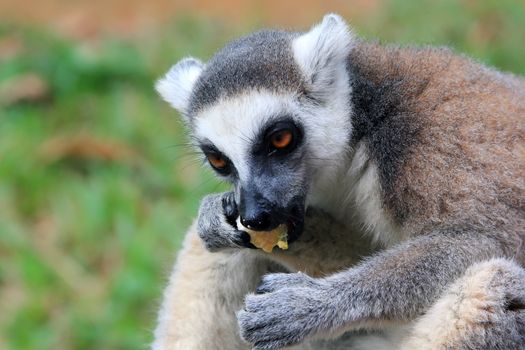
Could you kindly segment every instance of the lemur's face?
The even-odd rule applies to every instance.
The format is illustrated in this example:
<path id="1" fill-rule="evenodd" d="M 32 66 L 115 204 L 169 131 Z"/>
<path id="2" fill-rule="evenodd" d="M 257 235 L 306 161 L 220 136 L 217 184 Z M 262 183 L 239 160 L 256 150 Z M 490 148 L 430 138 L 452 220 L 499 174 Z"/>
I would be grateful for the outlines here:
<path id="1" fill-rule="evenodd" d="M 308 162 L 309 152 L 309 136 L 306 132 L 307 127 L 301 117 L 299 106 L 289 96 L 263 91 L 247 91 L 230 99 L 225 99 L 201 112 L 195 121 L 194 134 L 199 141 L 199 145 L 211 166 L 218 174 L 234 184 L 241 221 L 245 226 L 257 230 L 271 230 L 284 222 L 289 226 L 289 235 L 300 232 L 310 180 L 311 168 Z"/>
<path id="2" fill-rule="evenodd" d="M 206 66 L 194 59 L 185 59 L 173 67 L 166 77 L 158 82 L 157 89 L 163 97 L 182 113 L 189 125 L 199 147 L 210 165 L 218 175 L 233 183 L 241 220 L 244 225 L 255 230 L 270 230 L 283 223 L 288 225 L 290 240 L 295 239 L 301 233 L 305 210 L 320 182 L 329 181 L 336 161 L 345 155 L 351 132 L 348 77 L 345 66 L 351 39 L 346 24 L 336 15 L 325 16 L 322 23 L 305 34 L 272 31 L 260 32 L 233 42 L 215 55 Z"/>

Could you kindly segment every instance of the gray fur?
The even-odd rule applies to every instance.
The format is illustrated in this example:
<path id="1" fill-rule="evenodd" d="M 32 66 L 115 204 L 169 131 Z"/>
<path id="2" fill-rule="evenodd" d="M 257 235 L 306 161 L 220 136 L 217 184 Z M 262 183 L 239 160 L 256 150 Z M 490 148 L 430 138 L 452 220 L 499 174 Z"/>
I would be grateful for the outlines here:
<path id="1" fill-rule="evenodd" d="M 400 76 L 385 77 L 381 82 L 374 82 L 367 78 L 356 60 L 349 59 L 346 64 L 351 78 L 352 90 L 351 100 L 354 111 L 352 116 L 353 132 L 351 140 L 352 147 L 365 140 L 372 157 L 378 165 L 382 190 L 387 194 L 392 193 L 403 162 L 418 139 L 421 122 L 417 117 L 416 112 L 411 108 L 412 98 L 419 95 L 425 89 L 428 80 L 417 81 L 415 86 L 410 86 L 406 79 Z M 401 225 L 408 214 L 403 207 L 395 203 L 390 203 L 390 197 L 386 194 L 385 199 L 389 207 L 395 207 L 395 218 Z"/>
<path id="2" fill-rule="evenodd" d="M 197 230 L 207 249 L 211 251 L 223 250 L 225 248 L 237 248 L 250 246 L 248 233 L 236 229 L 234 221 L 229 221 L 225 211 L 225 201 L 231 201 L 233 197 L 233 192 L 227 192 L 222 194 L 216 194 L 208 195 L 202 199 L 197 221 Z"/>
<path id="3" fill-rule="evenodd" d="M 227 45 L 213 56 L 202 73 L 197 82 L 190 99 L 190 115 L 194 115 L 199 110 L 214 103 L 219 99 L 223 99 L 247 89 L 265 88 L 271 91 L 291 91 L 298 90 L 303 84 L 300 72 L 293 62 L 291 47 L 291 39 L 296 35 L 287 31 L 269 30 L 263 30 L 233 41 Z"/>
<path id="4" fill-rule="evenodd" d="M 477 232 L 451 233 L 436 232 L 402 244 L 368 259 L 357 267 L 325 278 L 313 279 L 303 274 L 282 274 L 266 276 L 257 290 L 265 294 L 248 296 L 245 301 L 245 308 L 238 315 L 242 337 L 255 345 L 255 349 L 266 350 L 277 349 L 299 343 L 317 334 L 333 334 L 345 329 L 357 329 L 376 320 L 386 320 L 409 321 L 421 315 L 439 296 L 445 289 L 447 285 L 459 277 L 471 264 L 497 256 L 502 256 L 504 252 L 495 248 L 495 238 L 488 236 L 480 236 Z M 421 254 L 421 252 L 432 252 L 432 254 Z"/>

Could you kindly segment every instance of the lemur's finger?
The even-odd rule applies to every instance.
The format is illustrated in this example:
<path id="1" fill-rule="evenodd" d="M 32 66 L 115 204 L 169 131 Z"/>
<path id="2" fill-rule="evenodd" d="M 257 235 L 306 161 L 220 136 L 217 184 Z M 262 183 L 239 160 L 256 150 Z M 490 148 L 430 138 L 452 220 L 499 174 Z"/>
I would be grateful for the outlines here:
<path id="1" fill-rule="evenodd" d="M 226 217 L 227 222 L 232 226 L 236 228 L 237 228 L 236 220 L 239 215 L 238 209 L 236 204 L 235 201 L 233 192 L 227 192 L 222 198 L 222 205 L 224 213 Z"/>

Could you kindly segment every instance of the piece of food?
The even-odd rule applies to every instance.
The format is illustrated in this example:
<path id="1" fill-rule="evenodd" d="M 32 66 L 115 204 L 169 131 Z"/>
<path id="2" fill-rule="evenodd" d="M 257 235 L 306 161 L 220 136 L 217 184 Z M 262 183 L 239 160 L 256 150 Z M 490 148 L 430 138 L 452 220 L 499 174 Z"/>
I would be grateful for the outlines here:
<path id="1" fill-rule="evenodd" d="M 255 247 L 259 248 L 268 253 L 272 252 L 274 247 L 277 246 L 281 249 L 286 250 L 288 249 L 288 240 L 287 227 L 284 223 L 273 230 L 269 231 L 255 231 L 247 228 L 242 225 L 239 219 L 237 221 L 238 228 L 247 232 L 250 236 L 250 241 Z"/>

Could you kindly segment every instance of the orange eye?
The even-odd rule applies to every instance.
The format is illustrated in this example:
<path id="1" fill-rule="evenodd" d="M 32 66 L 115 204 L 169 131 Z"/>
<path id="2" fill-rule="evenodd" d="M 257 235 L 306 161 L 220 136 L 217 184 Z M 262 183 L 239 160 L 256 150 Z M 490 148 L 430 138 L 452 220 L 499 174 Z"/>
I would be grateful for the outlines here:
<path id="1" fill-rule="evenodd" d="M 290 145 L 293 139 L 293 135 L 291 131 L 289 130 L 283 130 L 275 132 L 273 135 L 271 135 L 270 141 L 273 147 L 277 149 L 281 149 L 285 148 L 289 145 Z"/>
<path id="2" fill-rule="evenodd" d="M 227 165 L 227 163 L 225 159 L 219 155 L 215 154 L 207 154 L 207 158 L 209 162 L 214 168 L 219 169 L 224 169 Z"/>

